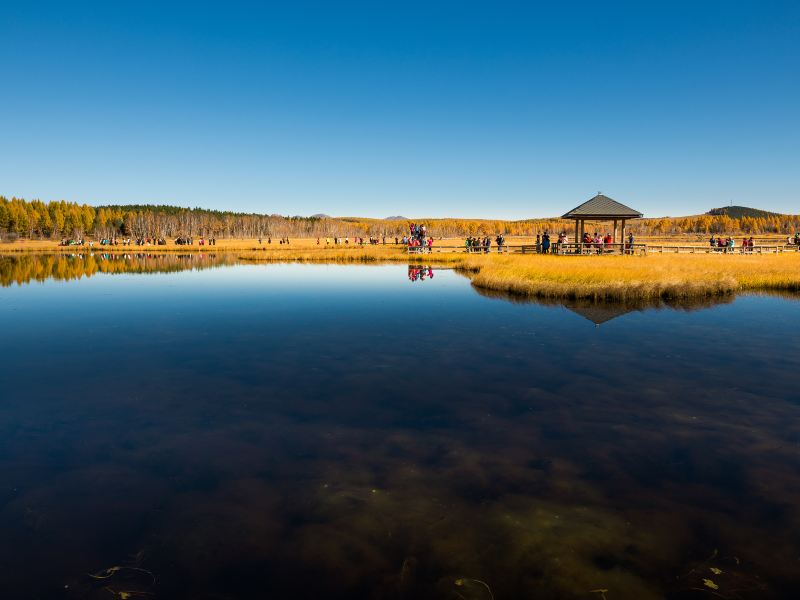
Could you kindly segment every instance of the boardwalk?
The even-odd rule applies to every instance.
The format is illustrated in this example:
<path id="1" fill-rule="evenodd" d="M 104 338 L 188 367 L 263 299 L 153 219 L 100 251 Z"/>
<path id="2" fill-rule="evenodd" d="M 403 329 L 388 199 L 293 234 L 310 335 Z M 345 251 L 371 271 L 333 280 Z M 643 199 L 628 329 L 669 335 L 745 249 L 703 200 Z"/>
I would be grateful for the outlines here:
<path id="1" fill-rule="evenodd" d="M 732 248 L 722 248 L 705 245 L 625 244 L 583 244 L 567 243 L 551 245 L 548 254 L 564 256 L 633 255 L 640 256 L 650 254 L 703 254 L 740 255 L 794 253 L 800 252 L 800 245 L 759 245 L 746 248 L 739 246 Z M 467 247 L 463 245 L 435 245 L 431 248 L 424 246 L 407 246 L 407 254 L 453 253 L 484 254 L 543 254 L 541 247 L 533 244 L 481 247 Z"/>

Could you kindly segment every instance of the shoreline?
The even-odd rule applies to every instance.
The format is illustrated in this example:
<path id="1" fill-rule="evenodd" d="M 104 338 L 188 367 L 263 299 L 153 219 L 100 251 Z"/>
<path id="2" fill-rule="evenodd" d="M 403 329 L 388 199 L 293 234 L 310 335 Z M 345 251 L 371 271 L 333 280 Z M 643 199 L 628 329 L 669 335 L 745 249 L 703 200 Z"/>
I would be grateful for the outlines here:
<path id="1" fill-rule="evenodd" d="M 499 292 L 523 298 L 624 302 L 653 300 L 670 301 L 719 297 L 746 292 L 772 291 L 800 293 L 800 254 L 759 255 L 675 255 L 580 257 L 566 257 L 549 255 L 437 253 L 408 255 L 403 247 L 377 246 L 342 248 L 291 247 L 282 249 L 237 250 L 212 247 L 193 252 L 170 248 L 155 251 L 148 247 L 137 247 L 68 248 L 66 252 L 0 252 L 0 258 L 13 261 L 27 261 L 30 271 L 38 271 L 32 260 L 38 255 L 65 259 L 73 255 L 91 257 L 100 265 L 108 257 L 130 256 L 145 260 L 149 257 L 212 256 L 243 263 L 389 264 L 436 265 L 451 267 L 468 278 L 473 286 L 482 290 Z M 48 269 L 57 270 L 51 264 L 31 278 L 47 277 Z M 140 263 L 137 270 L 147 270 Z"/>

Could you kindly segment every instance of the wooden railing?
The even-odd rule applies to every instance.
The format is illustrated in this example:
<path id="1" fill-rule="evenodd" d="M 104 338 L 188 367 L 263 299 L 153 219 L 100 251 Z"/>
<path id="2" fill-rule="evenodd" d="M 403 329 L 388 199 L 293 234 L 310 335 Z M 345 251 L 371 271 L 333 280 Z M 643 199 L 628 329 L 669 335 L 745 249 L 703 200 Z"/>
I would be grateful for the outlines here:
<path id="1" fill-rule="evenodd" d="M 741 246 L 723 248 L 707 246 L 632 244 L 556 243 L 550 245 L 546 252 L 541 245 L 514 245 L 469 247 L 462 245 L 434 245 L 430 248 L 426 246 L 407 246 L 407 254 L 450 253 L 491 254 L 503 253 L 528 254 L 551 254 L 567 256 L 610 255 L 646 255 L 650 253 L 668 254 L 672 253 L 707 254 L 759 254 L 793 252 L 800 252 L 800 245 L 761 245 L 745 248 Z"/>
<path id="2" fill-rule="evenodd" d="M 800 252 L 800 246 L 796 245 L 755 245 L 751 247 L 738 246 L 732 247 L 719 247 L 707 245 L 701 246 L 648 245 L 648 251 L 652 252 L 665 254 L 669 253 L 712 254 L 762 254 L 769 253 Z"/>
<path id="3" fill-rule="evenodd" d="M 406 251 L 410 254 L 422 254 L 443 252 L 452 253 L 467 253 L 476 254 L 519 253 L 524 246 L 494 245 L 487 247 L 482 246 L 478 247 L 468 247 L 464 245 L 455 246 L 453 245 L 434 245 L 430 248 L 426 246 L 408 246 Z"/>
<path id="4" fill-rule="evenodd" d="M 548 253 L 560 255 L 608 255 L 612 254 L 625 255 L 646 255 L 648 251 L 648 246 L 644 244 L 612 243 L 608 244 L 602 243 L 558 243 L 550 245 Z M 524 246 L 523 253 L 544 253 L 544 249 L 539 245 Z"/>

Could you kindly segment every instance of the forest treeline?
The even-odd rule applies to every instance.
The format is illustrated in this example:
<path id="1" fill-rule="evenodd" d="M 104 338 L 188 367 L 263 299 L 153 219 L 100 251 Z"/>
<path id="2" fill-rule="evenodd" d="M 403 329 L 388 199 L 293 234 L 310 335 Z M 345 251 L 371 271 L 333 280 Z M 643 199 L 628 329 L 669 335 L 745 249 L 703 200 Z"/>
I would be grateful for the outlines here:
<path id="1" fill-rule="evenodd" d="M 409 221 L 320 216 L 310 217 L 257 214 L 157 205 L 120 205 L 94 206 L 63 201 L 45 201 L 0 197 L 0 235 L 15 237 L 59 239 L 92 236 L 99 238 L 129 237 L 134 238 L 175 238 L 183 236 L 251 239 L 261 237 L 326 237 L 330 236 L 393 237 L 407 232 Z M 628 224 L 636 235 L 697 234 L 741 233 L 746 234 L 791 234 L 800 230 L 800 215 L 767 214 L 763 216 L 744 216 L 736 218 L 723 214 L 634 220 Z M 503 233 L 507 235 L 535 235 L 540 232 L 573 231 L 574 222 L 555 219 L 512 220 L 450 219 L 424 219 L 429 234 L 438 237 L 459 237 Z M 605 230 L 611 226 L 607 223 L 597 225 L 597 230 Z M 595 226 L 587 222 L 587 230 Z"/>

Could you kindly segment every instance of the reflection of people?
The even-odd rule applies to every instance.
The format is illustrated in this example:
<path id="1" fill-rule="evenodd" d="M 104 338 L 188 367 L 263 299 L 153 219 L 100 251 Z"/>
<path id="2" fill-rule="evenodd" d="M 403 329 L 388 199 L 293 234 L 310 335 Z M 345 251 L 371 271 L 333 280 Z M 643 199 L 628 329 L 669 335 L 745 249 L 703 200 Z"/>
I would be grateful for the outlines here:
<path id="1" fill-rule="evenodd" d="M 431 266 L 424 267 L 424 266 L 417 267 L 409 265 L 408 270 L 408 279 L 413 282 L 420 281 L 425 281 L 426 278 L 432 279 L 434 276 L 434 272 Z"/>

